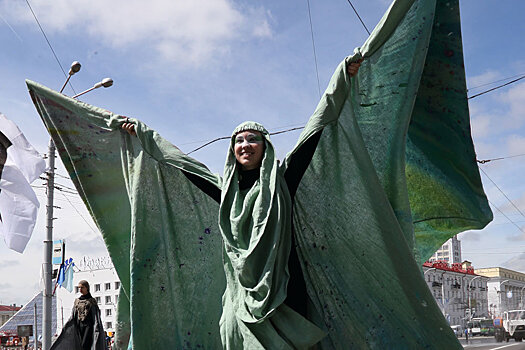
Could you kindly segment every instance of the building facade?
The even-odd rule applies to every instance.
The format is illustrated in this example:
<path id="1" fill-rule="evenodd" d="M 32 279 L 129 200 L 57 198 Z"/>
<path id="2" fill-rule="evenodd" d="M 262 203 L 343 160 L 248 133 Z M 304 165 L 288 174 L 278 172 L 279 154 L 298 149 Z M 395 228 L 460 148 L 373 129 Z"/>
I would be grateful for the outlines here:
<path id="1" fill-rule="evenodd" d="M 492 267 L 488 268 L 483 268 L 474 270 L 477 274 L 485 276 L 489 279 L 488 284 L 488 301 L 490 314 L 495 317 L 501 316 L 503 312 L 511 310 L 525 309 L 524 299 L 525 279 L 525 274 L 520 272 L 515 271 L 501 267 Z"/>
<path id="2" fill-rule="evenodd" d="M 18 326 L 25 325 L 30 325 L 37 331 L 38 337 L 42 337 L 43 305 L 43 299 L 42 292 L 39 292 L 21 308 L 0 327 L 0 336 L 12 336 L 17 335 Z M 52 312 L 51 319 L 51 331 L 53 335 L 57 327 L 56 310 L 56 297 L 51 297 L 51 308 Z M 36 314 L 36 326 L 35 323 L 35 312 Z"/>
<path id="3" fill-rule="evenodd" d="M 462 263 L 461 248 L 461 241 L 457 240 L 457 235 L 455 235 L 441 246 L 428 260 L 429 262 L 444 261 L 450 264 L 458 263 Z"/>
<path id="4" fill-rule="evenodd" d="M 458 325 L 465 326 L 467 321 L 471 317 L 489 317 L 487 290 L 488 277 L 477 275 L 467 261 L 463 265 L 458 263 L 450 264 L 444 261 L 438 261 L 436 262 L 426 262 L 423 266 L 424 278 L 434 298 L 450 325 Z"/>
<path id="5" fill-rule="evenodd" d="M 57 289 L 57 293 L 58 305 L 57 309 L 58 317 L 58 332 L 60 332 L 63 326 L 70 317 L 74 300 L 80 296 L 77 285 L 80 280 L 86 280 L 90 285 L 90 294 L 96 299 L 101 312 L 101 317 L 104 329 L 109 335 L 113 335 L 116 319 L 116 312 L 118 299 L 120 291 L 120 282 L 115 269 L 109 257 L 93 259 L 84 257 L 79 263 L 75 262 L 75 266 L 73 282 L 75 287 L 72 293 L 62 288 Z"/>
<path id="6" fill-rule="evenodd" d="M 21 305 L 19 308 L 15 305 L 0 305 L 0 326 L 1 326 L 7 322 L 13 315 L 21 309 Z"/>

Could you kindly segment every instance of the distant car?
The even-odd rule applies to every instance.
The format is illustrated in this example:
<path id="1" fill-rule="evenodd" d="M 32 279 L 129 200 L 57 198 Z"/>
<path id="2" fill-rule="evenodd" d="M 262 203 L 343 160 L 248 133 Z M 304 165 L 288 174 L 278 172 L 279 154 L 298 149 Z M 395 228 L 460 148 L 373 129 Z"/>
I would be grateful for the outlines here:
<path id="1" fill-rule="evenodd" d="M 458 337 L 462 336 L 463 332 L 462 334 L 462 327 L 459 325 L 452 325 L 450 326 L 456 336 L 457 337 Z"/>

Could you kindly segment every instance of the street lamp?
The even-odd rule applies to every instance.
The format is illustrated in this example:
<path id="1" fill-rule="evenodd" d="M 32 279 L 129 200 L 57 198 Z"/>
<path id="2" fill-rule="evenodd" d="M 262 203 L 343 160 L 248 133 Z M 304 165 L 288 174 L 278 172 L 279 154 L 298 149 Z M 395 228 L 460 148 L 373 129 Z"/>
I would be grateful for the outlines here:
<path id="1" fill-rule="evenodd" d="M 424 275 L 426 275 L 429 271 L 436 270 L 436 268 L 430 268 L 424 272 Z"/>
<path id="2" fill-rule="evenodd" d="M 441 277 L 441 284 L 442 302 L 442 312 L 444 316 L 445 318 L 446 316 L 445 309 L 444 290 L 444 275 L 446 272 L 447 271 L 443 271 Z M 437 268 L 430 268 L 424 272 L 424 276 L 429 272 L 433 270 L 437 270 Z"/>
<path id="3" fill-rule="evenodd" d="M 498 291 L 497 291 L 499 294 L 500 309 L 499 312 L 501 317 L 503 307 L 502 306 L 503 302 L 502 304 L 501 292 L 502 294 L 501 287 L 503 283 L 504 285 L 504 283 L 509 281 L 509 279 L 505 280 L 499 283 Z"/>
<path id="4" fill-rule="evenodd" d="M 469 319 L 472 320 L 472 316 L 471 299 L 471 285 L 472 281 L 476 279 L 482 277 L 479 275 L 470 280 L 468 284 L 468 288 L 467 293 L 468 291 L 468 298 L 469 314 Z"/>

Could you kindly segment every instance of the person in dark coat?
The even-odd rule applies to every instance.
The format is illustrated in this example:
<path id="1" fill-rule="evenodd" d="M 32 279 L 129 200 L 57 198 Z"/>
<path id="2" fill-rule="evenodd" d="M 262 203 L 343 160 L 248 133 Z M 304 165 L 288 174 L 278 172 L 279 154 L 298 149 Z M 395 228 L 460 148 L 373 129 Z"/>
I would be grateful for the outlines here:
<path id="1" fill-rule="evenodd" d="M 77 286 L 82 296 L 75 300 L 71 317 L 64 327 L 60 335 L 52 346 L 50 350 L 60 350 L 64 349 L 71 350 L 106 350 L 104 332 L 102 322 L 100 316 L 100 310 L 95 299 L 91 296 L 90 291 L 89 283 L 82 279 Z"/>

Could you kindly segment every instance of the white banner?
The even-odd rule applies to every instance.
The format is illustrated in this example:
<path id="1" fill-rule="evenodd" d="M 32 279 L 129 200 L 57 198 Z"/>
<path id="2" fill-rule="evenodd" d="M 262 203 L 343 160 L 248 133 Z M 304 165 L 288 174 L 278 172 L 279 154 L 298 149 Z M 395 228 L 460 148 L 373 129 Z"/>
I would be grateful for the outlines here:
<path id="1" fill-rule="evenodd" d="M 35 149 L 31 145 L 15 124 L 0 113 L 0 214 L 1 218 L 0 227 L 0 232 L 9 248 L 18 252 L 23 252 L 31 236 L 36 220 L 39 203 L 30 183 L 37 179 L 41 173 L 45 171 L 45 162 Z"/>

